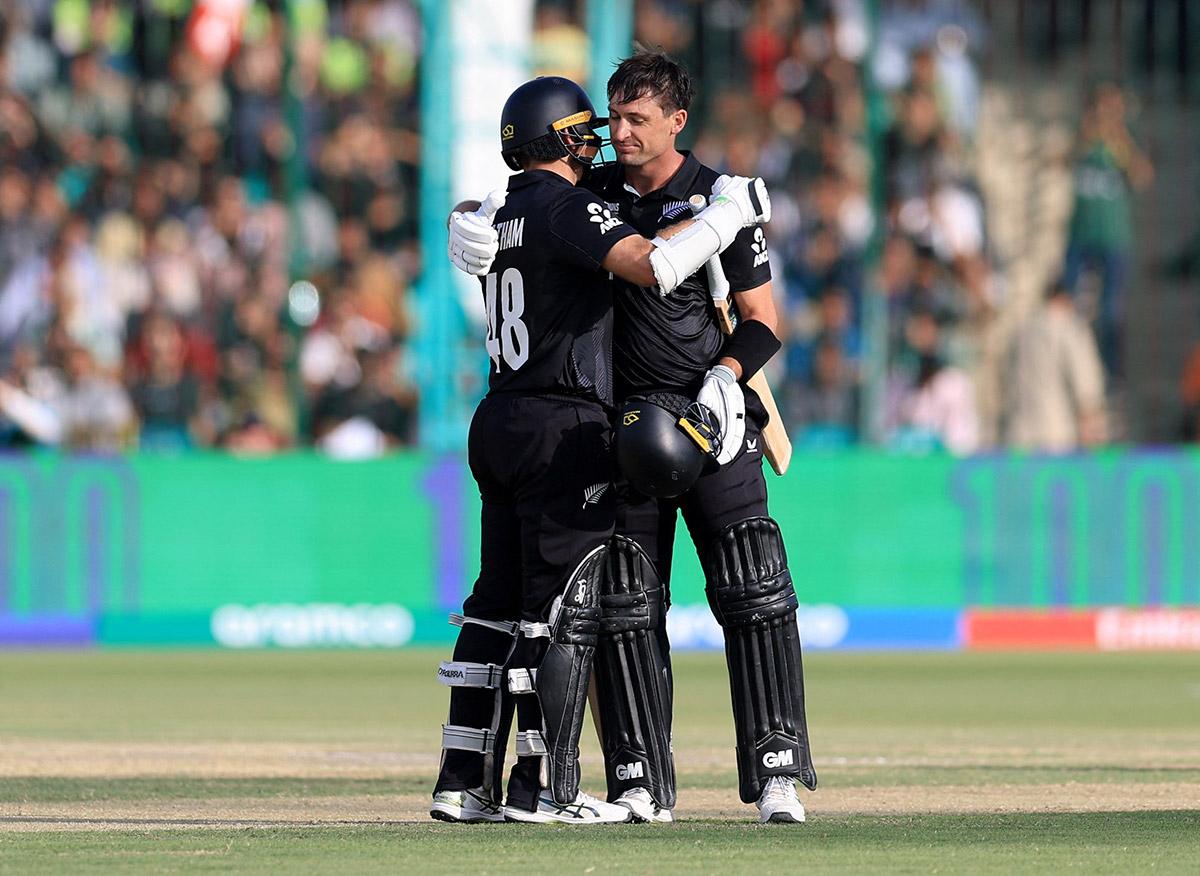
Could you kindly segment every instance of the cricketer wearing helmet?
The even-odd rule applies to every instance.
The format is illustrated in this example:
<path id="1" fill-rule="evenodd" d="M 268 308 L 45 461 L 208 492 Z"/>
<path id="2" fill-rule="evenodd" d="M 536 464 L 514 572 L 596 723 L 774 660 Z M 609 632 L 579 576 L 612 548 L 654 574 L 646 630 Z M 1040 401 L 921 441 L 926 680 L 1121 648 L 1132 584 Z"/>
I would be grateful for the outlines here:
<path id="1" fill-rule="evenodd" d="M 640 819 L 669 821 L 676 796 L 670 747 L 671 678 L 665 620 L 676 519 L 681 512 L 705 572 L 708 601 L 724 631 L 736 732 L 740 798 L 758 804 L 761 821 L 800 822 L 806 817 L 794 784 L 816 787 L 807 731 L 796 597 L 779 528 L 769 514 L 760 435 L 768 417 L 755 392 L 744 384 L 779 348 L 766 244 L 761 227 L 743 229 L 720 256 L 739 319 L 730 338 L 720 332 L 704 272 L 687 275 L 669 297 L 661 297 L 652 286 L 615 278 L 614 373 L 618 401 L 664 392 L 697 399 L 714 412 L 720 437 L 719 466 L 702 472 L 684 492 L 668 497 L 628 476 L 620 485 L 596 662 L 600 712 L 610 799 L 628 805 Z M 588 174 L 583 184 L 617 207 L 618 215 L 648 238 L 688 211 L 691 196 L 720 194 L 728 180 L 674 147 L 694 92 L 689 75 L 663 53 L 642 52 L 622 62 L 608 83 L 610 134 L 619 165 Z M 644 432 L 626 417 L 617 423 L 617 442 L 646 440 Z M 452 234 L 451 248 L 464 247 L 486 261 L 486 248 Z"/>
<path id="2" fill-rule="evenodd" d="M 612 341 L 612 274 L 630 283 L 667 286 L 690 273 L 762 217 L 764 209 L 749 179 L 736 183 L 728 197 L 651 243 L 620 219 L 605 202 L 576 184 L 598 152 L 600 120 L 580 86 L 561 77 L 542 77 L 515 89 L 499 119 L 502 156 L 515 171 L 505 194 L 495 194 L 475 218 L 493 223 L 496 239 L 487 270 L 479 273 L 487 324 L 484 345 L 491 362 L 487 393 L 472 417 L 467 457 L 482 498 L 480 573 L 462 611 L 450 620 L 461 628 L 452 659 L 439 666 L 438 679 L 451 687 L 449 719 L 442 729 L 443 758 L 431 808 L 433 818 L 458 822 L 501 821 L 596 823 L 629 820 L 630 810 L 588 797 L 579 789 L 578 743 L 601 616 L 600 593 L 613 532 L 615 501 L 611 487 Z M 513 711 L 517 722 L 516 755 L 503 802 L 500 788 Z"/>

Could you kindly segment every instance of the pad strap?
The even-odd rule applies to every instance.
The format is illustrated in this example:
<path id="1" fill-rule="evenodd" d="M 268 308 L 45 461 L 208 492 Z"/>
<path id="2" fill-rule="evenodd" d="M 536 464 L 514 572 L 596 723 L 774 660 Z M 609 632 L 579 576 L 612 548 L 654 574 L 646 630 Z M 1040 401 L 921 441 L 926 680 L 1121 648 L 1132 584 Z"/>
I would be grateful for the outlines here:
<path id="1" fill-rule="evenodd" d="M 515 668 L 508 671 L 508 691 L 514 694 L 527 694 L 536 692 L 536 685 L 537 669 Z"/>
<path id="2" fill-rule="evenodd" d="M 503 677 L 503 667 L 493 663 L 479 663 L 444 661 L 439 665 L 438 674 L 438 680 L 445 685 L 494 689 L 499 685 Z"/>
<path id="3" fill-rule="evenodd" d="M 521 621 L 519 625 L 520 633 L 527 638 L 550 638 L 552 635 L 552 628 L 549 623 Z"/>
<path id="4" fill-rule="evenodd" d="M 494 746 L 495 736 L 492 731 L 486 728 L 475 728 L 445 724 L 442 727 L 442 747 L 446 749 L 454 749 L 489 754 Z"/>
<path id="5" fill-rule="evenodd" d="M 547 747 L 542 732 L 535 730 L 517 731 L 516 738 L 516 752 L 519 757 L 538 756 L 543 756 L 547 754 Z"/>
<path id="6" fill-rule="evenodd" d="M 487 620 L 463 615 L 455 612 L 449 615 L 449 624 L 460 628 L 467 624 L 473 624 L 481 626 L 511 635 L 516 635 L 519 624 L 511 622 Z"/>

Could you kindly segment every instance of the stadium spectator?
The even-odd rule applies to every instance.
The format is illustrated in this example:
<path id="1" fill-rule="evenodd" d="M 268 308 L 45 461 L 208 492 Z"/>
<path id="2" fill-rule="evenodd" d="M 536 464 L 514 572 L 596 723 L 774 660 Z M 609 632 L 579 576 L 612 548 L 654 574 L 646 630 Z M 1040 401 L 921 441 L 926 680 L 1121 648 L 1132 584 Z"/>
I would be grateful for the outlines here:
<path id="1" fill-rule="evenodd" d="M 1123 90 L 1113 83 L 1103 83 L 1090 95 L 1080 129 L 1078 155 L 1074 173 L 1075 197 L 1064 269 L 1066 286 L 1078 295 L 1080 278 L 1085 269 L 1095 273 L 1099 281 L 1097 328 L 1101 355 L 1110 378 L 1118 382 L 1123 379 L 1122 328 L 1126 280 L 1130 265 L 1133 237 L 1131 192 L 1145 188 L 1153 181 L 1154 167 L 1135 141 L 1128 127 L 1126 99 Z"/>
<path id="2" fill-rule="evenodd" d="M 970 454 L 980 449 L 981 431 L 971 379 L 963 370 L 946 362 L 941 351 L 941 329 L 934 314 L 921 308 L 909 314 L 906 321 L 906 367 L 893 373 L 889 390 L 887 421 L 890 445 L 899 450 L 920 452 L 943 449 L 957 455 Z"/>
<path id="3" fill-rule="evenodd" d="M 192 446 L 192 433 L 198 428 L 193 425 L 200 406 L 200 384 L 187 369 L 185 336 L 178 323 L 168 315 L 156 314 L 148 317 L 142 328 L 142 343 L 146 360 L 145 374 L 134 382 L 131 391 L 132 400 L 141 422 L 139 437 L 139 450 L 183 450 Z"/>
<path id="4" fill-rule="evenodd" d="M 791 411 L 790 424 L 796 433 L 796 444 L 807 447 L 840 447 L 853 443 L 857 433 L 857 407 L 858 381 L 854 365 L 847 360 L 844 348 L 834 338 L 824 337 L 817 342 L 813 355 L 813 364 L 810 379 L 799 389 L 798 398 L 788 398 Z"/>
<path id="5" fill-rule="evenodd" d="M 98 370 L 92 354 L 87 348 L 65 339 L 65 331 L 58 325 L 61 366 L 38 374 L 36 395 L 19 386 L 0 380 L 0 411 L 23 435 L 25 442 L 84 452 L 116 452 L 133 447 L 136 430 L 136 419 L 129 397 L 122 385 Z"/>
<path id="6" fill-rule="evenodd" d="M 1007 391 L 1005 425 L 1007 443 L 1014 448 L 1051 453 L 1064 453 L 1097 446 L 1106 439 L 1104 376 L 1095 340 L 1090 329 L 1078 313 L 1069 292 L 1061 282 L 1056 282 L 1048 291 L 1045 301 L 1018 330 L 1013 340 L 1004 385 Z"/>

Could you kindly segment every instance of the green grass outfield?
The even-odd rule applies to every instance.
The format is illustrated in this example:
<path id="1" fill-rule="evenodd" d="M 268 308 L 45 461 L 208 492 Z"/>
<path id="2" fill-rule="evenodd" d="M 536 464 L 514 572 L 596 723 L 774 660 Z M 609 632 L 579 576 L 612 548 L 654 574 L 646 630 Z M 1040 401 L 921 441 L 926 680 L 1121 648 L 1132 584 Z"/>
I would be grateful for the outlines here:
<path id="1" fill-rule="evenodd" d="M 1197 872 L 1200 868 L 1200 658 L 1193 654 L 815 654 L 807 662 L 810 726 L 821 789 L 804 797 L 810 817 L 804 826 L 759 826 L 737 797 L 724 662 L 719 654 L 677 654 L 676 758 L 680 777 L 679 824 L 604 827 L 454 826 L 429 822 L 424 810 L 437 764 L 438 725 L 444 717 L 447 691 L 433 680 L 439 652 L 0 652 L 0 874 L 144 872 L 480 873 L 961 872 Z M 585 789 L 601 791 L 603 770 L 589 729 L 584 754 Z"/>

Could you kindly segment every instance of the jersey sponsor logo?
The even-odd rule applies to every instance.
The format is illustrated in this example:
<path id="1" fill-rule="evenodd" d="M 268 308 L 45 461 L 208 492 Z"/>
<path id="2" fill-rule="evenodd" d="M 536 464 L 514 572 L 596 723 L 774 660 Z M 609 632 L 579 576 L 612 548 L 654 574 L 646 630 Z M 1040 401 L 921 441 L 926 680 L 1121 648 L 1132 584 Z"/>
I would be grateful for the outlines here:
<path id="1" fill-rule="evenodd" d="M 754 233 L 754 239 L 751 244 L 751 248 L 755 254 L 753 262 L 753 267 L 758 267 L 768 262 L 769 256 L 765 235 L 761 227 L 757 227 Z"/>
<path id="2" fill-rule="evenodd" d="M 663 205 L 662 212 L 662 220 L 672 220 L 684 215 L 690 214 L 690 207 L 688 203 L 684 201 L 672 201 Z"/>
<path id="3" fill-rule="evenodd" d="M 499 241 L 498 252 L 508 249 L 521 246 L 523 242 L 523 236 L 525 217 L 505 221 L 495 225 Z"/>
<path id="4" fill-rule="evenodd" d="M 584 489 L 584 502 L 580 509 L 584 509 L 590 504 L 598 504 L 603 495 L 608 490 L 609 483 L 597 483 Z"/>
<path id="5" fill-rule="evenodd" d="M 601 235 L 610 231 L 621 223 L 620 218 L 613 216 L 609 209 L 596 202 L 592 202 L 588 204 L 587 209 L 590 215 L 590 221 L 599 225 Z"/>
<path id="6" fill-rule="evenodd" d="M 747 439 L 746 444 L 746 453 L 754 453 L 758 451 L 758 439 Z"/>
<path id="7" fill-rule="evenodd" d="M 616 767 L 615 773 L 618 780 L 624 781 L 644 777 L 644 764 L 640 762 L 635 762 L 628 764 L 621 764 Z"/>
<path id="8" fill-rule="evenodd" d="M 771 769 L 790 766 L 794 766 L 794 752 L 790 750 L 780 752 L 768 751 L 762 756 L 762 760 L 764 767 Z"/>

